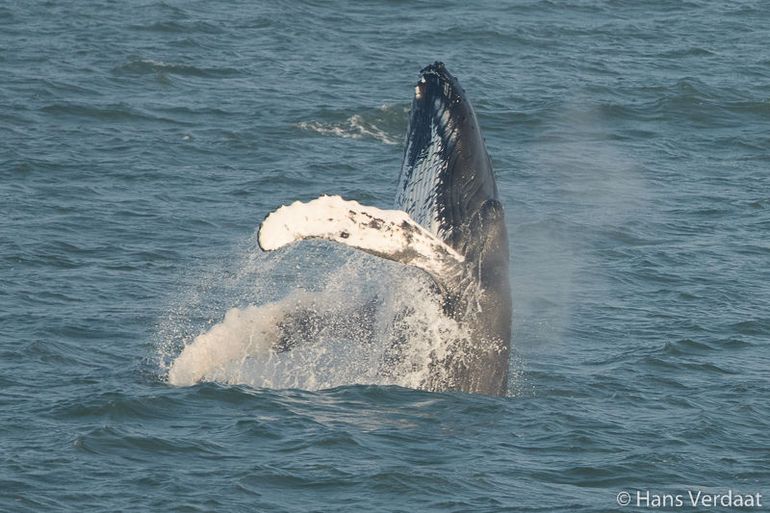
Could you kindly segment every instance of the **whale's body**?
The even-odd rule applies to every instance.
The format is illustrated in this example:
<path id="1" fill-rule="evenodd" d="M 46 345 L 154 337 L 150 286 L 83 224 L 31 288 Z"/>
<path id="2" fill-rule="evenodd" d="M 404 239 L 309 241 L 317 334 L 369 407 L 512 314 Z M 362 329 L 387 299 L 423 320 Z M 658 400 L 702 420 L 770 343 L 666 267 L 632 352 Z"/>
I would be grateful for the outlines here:
<path id="1" fill-rule="evenodd" d="M 259 243 L 264 250 L 272 250 L 297 240 L 316 238 L 331 240 L 392 260 L 423 269 L 431 275 L 442 297 L 444 312 L 462 325 L 469 336 L 453 346 L 452 354 L 442 361 L 443 371 L 426 382 L 425 388 L 433 390 L 453 390 L 494 395 L 506 393 L 511 333 L 511 298 L 508 269 L 509 252 L 504 217 L 491 164 L 475 113 L 458 81 L 438 62 L 423 69 L 415 90 L 394 211 L 386 211 L 333 197 L 323 197 L 305 204 L 299 202 L 278 210 L 267 217 L 260 228 Z"/>

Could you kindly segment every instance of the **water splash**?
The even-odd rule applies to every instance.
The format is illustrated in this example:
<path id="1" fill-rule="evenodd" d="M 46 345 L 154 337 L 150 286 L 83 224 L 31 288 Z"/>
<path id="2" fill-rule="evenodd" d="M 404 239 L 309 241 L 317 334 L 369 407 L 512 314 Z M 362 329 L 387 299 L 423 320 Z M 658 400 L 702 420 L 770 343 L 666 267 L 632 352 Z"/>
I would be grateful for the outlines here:
<path id="1" fill-rule="evenodd" d="M 459 344 L 468 344 L 467 335 L 458 323 L 445 315 L 429 279 L 422 272 L 324 243 L 303 243 L 273 254 L 260 254 L 253 240 L 235 269 L 218 269 L 202 280 L 217 287 L 203 286 L 201 292 L 187 295 L 192 305 L 180 308 L 165 330 L 167 338 L 159 344 L 159 357 L 169 384 L 187 386 L 203 381 L 271 388 L 296 388 L 316 390 L 351 384 L 397 385 L 412 388 L 432 388 L 447 381 L 442 364 Z M 200 314 L 213 295 L 209 316 Z"/>

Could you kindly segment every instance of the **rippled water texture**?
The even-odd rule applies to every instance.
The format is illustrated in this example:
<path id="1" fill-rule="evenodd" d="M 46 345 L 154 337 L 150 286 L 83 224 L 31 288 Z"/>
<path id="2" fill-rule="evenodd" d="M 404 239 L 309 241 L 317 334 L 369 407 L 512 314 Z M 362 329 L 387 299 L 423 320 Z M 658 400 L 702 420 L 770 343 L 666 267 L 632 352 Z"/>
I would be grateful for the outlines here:
<path id="1" fill-rule="evenodd" d="M 0 2 L 0 511 L 162 511 L 386 512 L 615 511 L 620 490 L 676 494 L 698 490 L 770 494 L 770 149 L 770 57 L 767 34 L 770 10 L 766 2 L 649 1 L 389 2 Z M 411 94 L 420 68 L 436 59 L 447 63 L 475 105 L 497 173 L 509 231 L 514 308 L 512 376 L 508 397 L 423 392 L 400 386 L 352 384 L 340 362 L 365 346 L 338 346 L 334 358 L 312 360 L 314 382 L 302 364 L 290 368 L 297 389 L 271 385 L 253 360 L 215 381 L 177 388 L 167 383 L 168 368 L 186 344 L 224 322 L 227 312 L 265 307 L 300 289 L 326 295 L 330 307 L 366 300 L 368 292 L 385 289 L 412 301 L 424 283 L 422 275 L 318 242 L 267 256 L 258 252 L 253 233 L 264 215 L 282 204 L 330 193 L 386 209 L 392 206 Z"/>

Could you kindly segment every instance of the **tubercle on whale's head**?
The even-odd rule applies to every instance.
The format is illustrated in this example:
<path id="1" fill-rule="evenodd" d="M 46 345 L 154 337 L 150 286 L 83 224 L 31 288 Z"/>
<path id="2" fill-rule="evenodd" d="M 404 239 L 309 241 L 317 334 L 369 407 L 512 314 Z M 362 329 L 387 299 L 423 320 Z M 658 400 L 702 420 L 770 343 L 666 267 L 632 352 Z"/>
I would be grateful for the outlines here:
<path id="1" fill-rule="evenodd" d="M 437 61 L 432 64 L 424 68 L 420 71 L 421 77 L 415 87 L 415 92 L 413 104 L 413 111 L 422 107 L 434 108 L 434 102 L 439 101 L 442 107 L 450 107 L 462 103 L 465 99 L 465 92 L 457 80 L 446 68 L 442 62 Z"/>
<path id="2" fill-rule="evenodd" d="M 478 124 L 475 113 L 458 79 L 450 73 L 442 62 L 437 61 L 422 69 L 420 78 L 415 87 L 406 137 L 407 141 L 416 144 L 407 145 L 412 151 L 406 153 L 406 164 L 412 164 L 427 146 L 435 142 L 430 136 L 434 132 L 441 140 L 442 146 L 447 149 L 447 156 L 461 139 L 465 139 L 471 147 L 478 141 L 471 143 L 468 138 L 478 138 Z"/>

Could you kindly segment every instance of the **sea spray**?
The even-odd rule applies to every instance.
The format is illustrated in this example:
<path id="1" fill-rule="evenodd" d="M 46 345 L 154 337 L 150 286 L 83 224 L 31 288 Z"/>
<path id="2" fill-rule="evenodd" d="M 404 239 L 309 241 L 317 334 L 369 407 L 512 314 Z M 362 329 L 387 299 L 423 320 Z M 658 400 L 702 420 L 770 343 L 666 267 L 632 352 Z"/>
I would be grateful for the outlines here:
<path id="1" fill-rule="evenodd" d="M 430 279 L 422 272 L 326 243 L 314 242 L 292 245 L 277 256 L 260 254 L 251 238 L 240 258 L 225 259 L 238 267 L 209 272 L 204 281 L 217 283 L 206 294 L 190 295 L 198 305 L 180 311 L 192 312 L 206 306 L 201 297 L 216 292 L 212 302 L 221 306 L 224 298 L 232 302 L 224 312 L 212 315 L 213 324 L 199 327 L 199 333 L 182 341 L 164 341 L 161 352 L 174 348 L 172 355 L 166 355 L 168 383 L 179 386 L 187 386 L 203 381 L 271 388 L 325 389 L 348 384 L 398 385 L 413 388 L 430 388 L 438 384 L 446 385 L 441 369 L 453 348 L 468 344 L 467 335 L 457 322 L 446 316 Z M 188 328 L 168 331 L 173 335 L 192 331 Z M 177 318 L 176 324 L 192 323 L 193 319 Z"/>

